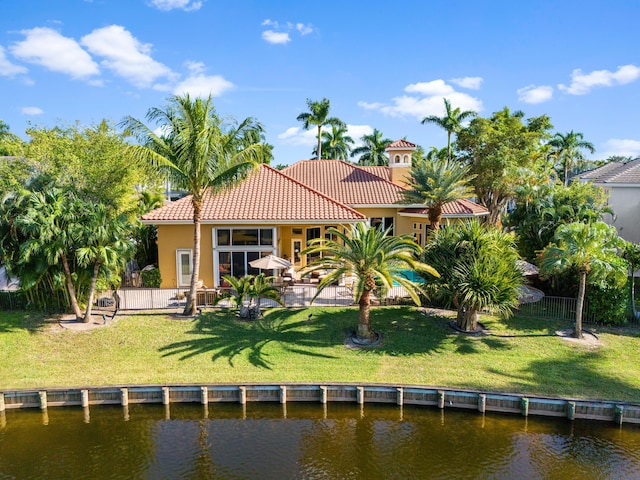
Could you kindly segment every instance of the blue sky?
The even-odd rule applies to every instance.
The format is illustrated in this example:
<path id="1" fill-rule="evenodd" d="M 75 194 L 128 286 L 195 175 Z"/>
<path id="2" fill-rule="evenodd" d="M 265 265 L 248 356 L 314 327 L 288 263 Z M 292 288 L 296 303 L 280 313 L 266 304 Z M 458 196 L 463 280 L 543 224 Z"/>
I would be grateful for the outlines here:
<path id="1" fill-rule="evenodd" d="M 128 114 L 143 120 L 148 108 L 166 106 L 168 96 L 188 91 L 193 95 L 213 94 L 218 113 L 240 119 L 252 115 L 266 127 L 267 140 L 274 145 L 275 164 L 287 164 L 310 157 L 314 144 L 314 131 L 303 131 L 296 117 L 307 110 L 306 98 L 331 100 L 331 114 L 347 123 L 354 140 L 376 128 L 393 140 L 404 137 L 427 148 L 446 146 L 446 134 L 435 126 L 419 123 L 424 116 L 443 114 L 443 97 L 449 98 L 454 107 L 475 110 L 484 117 L 504 107 L 523 111 L 527 117 L 548 114 L 557 132 L 579 131 L 598 149 L 592 158 L 640 155 L 640 132 L 637 112 L 640 105 L 640 42 L 637 31 L 640 1 L 427 1 L 326 1 L 322 2 L 238 0 L 224 2 L 211 0 L 3 0 L 0 18 L 0 118 L 10 125 L 12 132 L 24 137 L 27 125 L 92 124 L 105 118 L 116 123 Z"/>

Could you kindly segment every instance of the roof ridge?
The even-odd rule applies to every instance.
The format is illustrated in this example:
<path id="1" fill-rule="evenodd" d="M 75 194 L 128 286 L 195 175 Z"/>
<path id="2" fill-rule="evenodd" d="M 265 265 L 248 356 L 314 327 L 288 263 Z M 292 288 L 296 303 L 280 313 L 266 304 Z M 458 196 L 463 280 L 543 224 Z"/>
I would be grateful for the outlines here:
<path id="1" fill-rule="evenodd" d="M 274 172 L 282 176 L 307 190 L 316 194 L 328 200 L 332 203 L 356 213 L 356 214 L 365 218 L 364 215 L 351 207 L 340 202 L 319 191 L 292 177 L 286 174 L 282 171 L 276 169 L 266 164 L 261 164 L 268 168 Z"/>

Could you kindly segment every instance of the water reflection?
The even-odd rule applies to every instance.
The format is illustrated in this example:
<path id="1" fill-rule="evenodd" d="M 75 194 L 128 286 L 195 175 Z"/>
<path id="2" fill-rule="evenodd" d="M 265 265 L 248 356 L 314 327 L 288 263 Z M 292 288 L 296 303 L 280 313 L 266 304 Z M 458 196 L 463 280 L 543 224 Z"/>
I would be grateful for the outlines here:
<path id="1" fill-rule="evenodd" d="M 306 478 L 310 479 L 459 478 L 638 478 L 640 470 L 640 427 L 627 425 L 622 428 L 608 423 L 526 418 L 407 406 L 336 404 L 250 404 L 245 405 L 231 404 L 189 404 L 149 405 L 73 407 L 0 412 L 0 478 L 40 479 L 165 478 Z"/>

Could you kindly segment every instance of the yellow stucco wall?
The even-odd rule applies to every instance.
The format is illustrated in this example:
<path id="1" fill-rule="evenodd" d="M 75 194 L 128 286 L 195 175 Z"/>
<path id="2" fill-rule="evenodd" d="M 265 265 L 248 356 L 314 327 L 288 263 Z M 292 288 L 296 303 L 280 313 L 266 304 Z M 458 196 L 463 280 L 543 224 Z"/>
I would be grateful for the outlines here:
<path id="1" fill-rule="evenodd" d="M 179 249 L 193 249 L 193 234 L 194 230 L 192 224 L 184 225 L 158 225 L 158 253 L 159 267 L 162 281 L 161 288 L 174 288 L 178 286 L 177 278 L 176 251 Z M 213 286 L 213 279 L 212 234 L 211 226 L 203 225 L 201 229 L 201 252 L 199 278 L 203 281 L 204 285 Z"/>

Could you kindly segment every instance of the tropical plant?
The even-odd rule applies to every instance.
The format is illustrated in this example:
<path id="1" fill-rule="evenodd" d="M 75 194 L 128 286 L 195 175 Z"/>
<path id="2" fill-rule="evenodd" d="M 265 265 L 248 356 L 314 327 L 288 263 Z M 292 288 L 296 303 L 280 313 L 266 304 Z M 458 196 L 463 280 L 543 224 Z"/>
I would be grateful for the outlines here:
<path id="1" fill-rule="evenodd" d="M 353 289 L 354 300 L 359 306 L 359 316 L 357 332 L 357 338 L 364 342 L 370 341 L 376 338 L 376 334 L 371 330 L 370 319 L 371 293 L 377 288 L 384 290 L 391 288 L 394 282 L 404 287 L 415 303 L 420 304 L 421 287 L 408 279 L 401 270 L 410 269 L 429 273 L 436 278 L 439 274 L 430 266 L 420 262 L 417 258 L 422 248 L 416 244 L 411 236 L 391 236 L 381 229 L 360 223 L 354 225 L 348 233 L 336 228 L 329 228 L 327 232 L 330 238 L 318 238 L 310 241 L 310 245 L 301 254 L 306 255 L 320 255 L 310 264 L 305 276 L 319 270 L 327 270 L 328 274 L 319 282 L 316 294 L 312 301 L 328 286 L 338 282 L 341 277 L 347 275 L 355 275 L 355 281 Z"/>
<path id="2" fill-rule="evenodd" d="M 147 120 L 160 126 L 160 134 L 133 117 L 126 118 L 120 123 L 139 140 L 139 144 L 128 148 L 131 156 L 151 164 L 167 177 L 173 185 L 188 191 L 191 195 L 194 228 L 192 276 L 184 314 L 193 316 L 196 312 L 196 293 L 199 275 L 202 211 L 205 193 L 209 191 L 215 193 L 241 181 L 264 157 L 269 148 L 255 141 L 261 139 L 262 126 L 250 117 L 237 124 L 225 125 L 216 112 L 210 96 L 206 99 L 198 98 L 192 100 L 189 94 L 171 97 L 167 108 L 151 108 L 146 115 Z"/>
<path id="3" fill-rule="evenodd" d="M 426 276 L 432 283 L 428 288 L 435 298 L 447 305 L 457 308 L 457 327 L 464 331 L 475 331 L 478 327 L 479 312 L 489 311 L 508 318 L 518 303 L 518 288 L 523 284 L 523 276 L 515 264 L 519 258 L 513 236 L 491 225 L 482 225 L 476 220 L 442 227 L 424 249 L 422 260 L 431 265 L 442 274 L 436 279 Z"/>
<path id="4" fill-rule="evenodd" d="M 418 163 L 413 163 L 409 175 L 409 186 L 402 193 L 405 202 L 415 204 L 424 204 L 428 209 L 428 214 L 431 230 L 439 229 L 443 206 L 447 203 L 472 196 L 473 190 L 469 183 L 476 177 L 469 174 L 469 167 L 458 162 L 447 160 L 422 158 Z"/>
<path id="5" fill-rule="evenodd" d="M 538 185 L 531 189 L 527 184 L 517 189 L 515 207 L 505 217 L 505 225 L 515 231 L 520 254 L 529 261 L 535 262 L 540 251 L 544 249 L 552 240 L 556 230 L 560 225 L 577 222 L 587 223 L 600 220 L 605 213 L 613 216 L 614 213 L 608 205 L 608 194 L 600 187 L 595 186 L 591 183 L 572 182 L 568 187 L 558 184 Z"/>
<path id="6" fill-rule="evenodd" d="M 624 257 L 627 262 L 630 287 L 630 296 L 631 312 L 634 318 L 640 319 L 640 312 L 636 309 L 635 290 L 635 272 L 640 270 L 640 244 L 636 244 L 629 242 L 625 243 Z"/>
<path id="7" fill-rule="evenodd" d="M 5 237 L 5 262 L 13 257 L 13 269 L 21 280 L 22 288 L 28 290 L 37 286 L 40 281 L 50 273 L 49 267 L 61 266 L 65 281 L 65 285 L 72 310 L 78 320 L 82 318 L 73 278 L 74 264 L 74 250 L 78 248 L 81 240 L 82 217 L 86 211 L 74 191 L 69 188 L 65 189 L 57 188 L 51 179 L 39 177 L 33 180 L 24 191 L 5 203 L 6 212 L 15 216 L 9 225 L 12 239 L 20 239 L 20 245 L 11 245 L 9 236 Z"/>
<path id="8" fill-rule="evenodd" d="M 359 156 L 357 164 L 361 166 L 383 166 L 388 165 L 388 159 L 386 155 L 386 148 L 392 141 L 391 139 L 383 138 L 383 134 L 375 128 L 372 133 L 361 137 L 362 146 L 356 148 L 351 151 L 351 157 Z"/>
<path id="9" fill-rule="evenodd" d="M 583 133 L 571 131 L 565 134 L 557 133 L 553 136 L 549 142 L 551 148 L 551 155 L 556 161 L 556 167 L 561 170 L 564 186 L 568 186 L 571 173 L 576 162 L 584 161 L 584 157 L 581 150 L 588 150 L 591 154 L 595 153 L 595 148 L 592 143 L 585 141 Z"/>
<path id="10" fill-rule="evenodd" d="M 331 125 L 331 131 L 322 131 L 322 155 L 324 159 L 337 159 L 347 161 L 351 150 L 351 145 L 355 142 L 350 136 L 346 135 L 347 131 L 346 125 L 342 124 L 340 125 Z M 315 148 L 313 154 L 317 155 L 317 151 Z"/>
<path id="11" fill-rule="evenodd" d="M 261 317 L 261 299 L 270 299 L 284 305 L 280 295 L 279 289 L 272 284 L 273 277 L 266 276 L 263 272 L 257 276 L 249 275 L 239 278 L 227 275 L 222 278 L 231 286 L 231 290 L 226 292 L 218 301 L 224 298 L 230 298 L 233 303 L 239 308 L 239 314 L 240 318 L 246 318 L 255 319 Z M 244 304 L 245 299 L 248 300 L 248 305 Z"/>
<path id="12" fill-rule="evenodd" d="M 588 224 L 577 222 L 559 226 L 554 236 L 554 241 L 545 248 L 541 255 L 540 270 L 543 275 L 552 275 L 574 269 L 578 272 L 579 280 L 575 324 L 573 335 L 576 338 L 583 338 L 582 327 L 582 319 L 587 281 L 594 282 L 601 282 L 609 276 L 616 273 L 616 260 L 624 247 L 624 243 L 618 236 L 615 228 L 602 222 L 596 222 Z"/>
<path id="13" fill-rule="evenodd" d="M 444 97 L 445 114 L 442 118 L 435 115 L 431 115 L 423 118 L 421 124 L 434 124 L 444 129 L 447 133 L 447 150 L 448 158 L 450 161 L 452 157 L 451 150 L 451 138 L 452 134 L 457 134 L 462 128 L 462 123 L 466 120 L 470 119 L 476 116 L 476 112 L 468 110 L 463 111 L 458 107 L 452 109 L 450 101 Z"/>
<path id="14" fill-rule="evenodd" d="M 339 126 L 344 124 L 341 120 L 335 117 L 329 117 L 330 101 L 326 98 L 324 98 L 320 101 L 312 101 L 311 99 L 307 99 L 306 103 L 310 111 L 301 113 L 297 116 L 297 120 L 303 123 L 303 129 L 307 130 L 315 126 L 317 127 L 317 138 L 316 159 L 322 159 L 322 127 L 326 125 L 332 125 Z"/>
<path id="15" fill-rule="evenodd" d="M 547 130 L 551 128 L 548 116 L 532 117 L 523 122 L 524 113 L 520 111 L 512 112 L 505 107 L 502 111 L 496 112 L 489 118 L 475 117 L 468 126 L 458 132 L 456 146 L 461 159 L 471 165 L 471 173 L 477 175 L 473 183 L 478 201 L 490 211 L 486 222 L 498 225 L 509 201 L 514 197 L 518 186 L 530 183 L 531 179 L 536 177 L 541 166 L 546 163 L 545 148 L 542 142 L 548 137 Z"/>
<path id="16" fill-rule="evenodd" d="M 97 280 L 102 269 L 106 276 L 120 273 L 129 254 L 133 252 L 134 246 L 129 237 L 131 225 L 125 215 L 113 216 L 103 204 L 88 204 L 89 209 L 83 220 L 81 247 L 77 249 L 77 260 L 79 265 L 91 269 L 92 273 L 87 302 L 86 310 L 83 321 L 86 323 L 91 321 L 92 309 Z"/>

